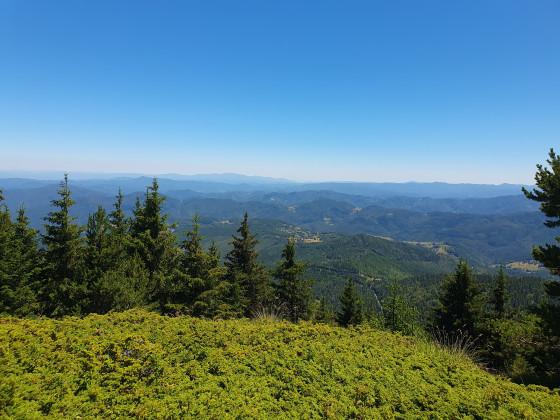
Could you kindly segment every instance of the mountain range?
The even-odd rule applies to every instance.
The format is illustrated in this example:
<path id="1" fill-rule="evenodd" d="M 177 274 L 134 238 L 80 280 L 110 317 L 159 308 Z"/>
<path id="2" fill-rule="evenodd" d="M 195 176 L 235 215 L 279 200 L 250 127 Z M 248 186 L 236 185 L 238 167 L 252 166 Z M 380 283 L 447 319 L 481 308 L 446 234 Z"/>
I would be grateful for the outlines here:
<path id="1" fill-rule="evenodd" d="M 186 177 L 159 178 L 160 191 L 167 197 L 164 210 L 170 215 L 170 221 L 176 223 L 179 235 L 189 228 L 192 215 L 199 214 L 210 239 L 221 240 L 214 226 L 229 227 L 227 237 L 232 234 L 237 223 L 246 210 L 254 223 L 258 223 L 260 235 L 272 234 L 280 223 L 302 230 L 308 236 L 322 238 L 332 234 L 344 235 L 358 242 L 366 235 L 400 243 L 408 242 L 426 248 L 445 250 L 445 254 L 453 258 L 466 258 L 473 264 L 483 267 L 531 260 L 531 250 L 534 244 L 543 243 L 553 239 L 555 233 L 545 227 L 537 206 L 522 195 L 520 185 L 447 184 L 443 183 L 298 183 L 285 180 L 227 174 Z M 125 195 L 125 209 L 130 213 L 137 197 L 143 195 L 152 178 L 146 177 L 133 177 L 71 179 L 72 192 L 76 203 L 72 210 L 80 223 L 85 223 L 88 215 L 100 205 L 110 209 L 119 187 Z M 40 229 L 50 208 L 50 200 L 55 199 L 58 181 L 28 178 L 2 178 L 0 184 L 8 205 L 13 211 L 24 204 L 33 226 Z"/>

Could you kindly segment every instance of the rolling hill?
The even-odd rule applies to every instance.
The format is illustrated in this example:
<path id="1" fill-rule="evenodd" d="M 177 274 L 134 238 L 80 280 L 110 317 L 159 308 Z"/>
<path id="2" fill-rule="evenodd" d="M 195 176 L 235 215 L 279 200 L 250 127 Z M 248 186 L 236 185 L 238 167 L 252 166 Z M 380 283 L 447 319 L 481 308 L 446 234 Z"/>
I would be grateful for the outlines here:
<path id="1" fill-rule="evenodd" d="M 374 184 L 385 192 L 381 195 L 355 195 L 331 190 L 265 191 L 256 189 L 270 184 L 248 184 L 245 190 L 223 190 L 222 185 L 214 181 L 161 179 L 161 187 L 167 197 L 164 209 L 170 216 L 170 220 L 184 227 L 196 212 L 208 223 L 227 220 L 237 221 L 246 210 L 253 219 L 273 220 L 297 226 L 312 232 L 354 235 L 364 234 L 387 237 L 403 241 L 444 243 L 454 255 L 466 258 L 478 267 L 531 260 L 531 250 L 534 244 L 552 241 L 555 234 L 542 225 L 543 218 L 531 203 L 520 195 L 483 198 L 442 198 L 411 196 L 390 196 L 385 184 Z M 72 210 L 80 223 L 85 223 L 88 214 L 94 211 L 98 204 L 110 209 L 118 186 L 122 184 L 125 192 L 125 209 L 131 212 L 136 198 L 151 180 L 145 178 L 74 180 L 72 190 L 77 204 Z M 56 183 L 21 179 L 0 179 L 0 187 L 4 188 L 7 202 L 13 211 L 24 203 L 34 227 L 41 228 L 44 216 L 50 211 L 50 202 L 56 195 Z M 472 194 L 477 190 L 481 195 L 513 190 L 513 186 L 464 186 L 456 186 L 455 196 L 462 192 Z M 392 186 L 401 192 L 431 192 L 431 186 L 442 193 L 453 187 L 448 184 L 433 186 L 425 184 L 399 184 Z M 180 189 L 192 182 L 197 183 L 195 189 Z M 291 189 L 302 188 L 302 184 L 294 184 Z M 320 184 L 326 188 L 332 184 Z M 229 188 L 238 184 L 227 184 Z"/>

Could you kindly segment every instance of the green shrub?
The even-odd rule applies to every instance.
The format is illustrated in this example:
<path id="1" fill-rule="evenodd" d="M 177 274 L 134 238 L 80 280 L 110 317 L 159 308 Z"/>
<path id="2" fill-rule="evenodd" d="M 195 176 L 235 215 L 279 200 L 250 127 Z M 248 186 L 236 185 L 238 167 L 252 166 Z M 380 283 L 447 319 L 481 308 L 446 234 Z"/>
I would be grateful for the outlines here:
<path id="1" fill-rule="evenodd" d="M 417 417 L 454 418 L 468 416 L 480 418 L 560 418 L 560 396 L 542 387 L 525 387 L 486 373 L 465 357 L 445 351 L 422 340 L 360 326 L 347 329 L 321 324 L 237 320 L 213 321 L 184 317 L 165 317 L 139 309 L 126 312 L 76 318 L 27 320 L 12 318 L 0 318 L 0 418 L 31 418 L 39 416 L 116 418 L 120 417 L 197 418 L 366 418 Z"/>

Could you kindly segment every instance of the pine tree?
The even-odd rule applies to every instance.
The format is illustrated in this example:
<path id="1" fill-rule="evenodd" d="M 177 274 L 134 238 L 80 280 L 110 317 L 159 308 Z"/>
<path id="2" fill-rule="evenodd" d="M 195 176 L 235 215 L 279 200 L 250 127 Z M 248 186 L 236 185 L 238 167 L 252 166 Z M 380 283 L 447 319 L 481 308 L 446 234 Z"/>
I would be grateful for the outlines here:
<path id="1" fill-rule="evenodd" d="M 109 254 L 110 223 L 106 213 L 103 207 L 99 206 L 96 212 L 89 215 L 85 233 L 87 249 L 86 252 L 86 264 L 88 269 L 99 272 L 103 272 L 111 262 Z"/>
<path id="2" fill-rule="evenodd" d="M 336 317 L 334 312 L 331 307 L 327 303 L 326 299 L 323 295 L 316 303 L 316 308 L 313 320 L 317 322 L 330 324 L 334 323 Z"/>
<path id="3" fill-rule="evenodd" d="M 478 324 L 481 319 L 481 293 L 478 284 L 474 278 L 466 261 L 460 261 L 453 276 L 450 276 L 444 284 L 439 305 L 435 313 L 435 326 L 442 329 L 447 332 L 451 333 L 459 330 L 472 336 L 476 334 L 478 330 Z"/>
<path id="4" fill-rule="evenodd" d="M 99 206 L 96 212 L 89 216 L 85 231 L 85 238 L 86 246 L 84 254 L 84 268 L 82 276 L 87 281 L 89 297 L 88 311 L 98 312 L 97 303 L 99 297 L 96 289 L 100 278 L 114 265 L 114 256 L 112 253 L 110 238 L 110 226 L 108 217 L 103 207 Z"/>
<path id="5" fill-rule="evenodd" d="M 13 265 L 13 309 L 12 313 L 21 316 L 39 313 L 40 310 L 37 295 L 40 286 L 40 282 L 43 271 L 44 263 L 38 246 L 37 237 L 37 231 L 29 227 L 29 221 L 26 215 L 23 206 L 19 208 L 14 228 L 13 245 L 15 249 L 14 257 L 15 261 Z"/>
<path id="6" fill-rule="evenodd" d="M 137 251 L 142 258 L 151 278 L 155 278 L 162 274 L 164 262 L 169 252 L 175 245 L 175 238 L 171 233 L 167 221 L 167 217 L 162 211 L 162 206 L 165 199 L 159 192 L 159 186 L 156 178 L 154 179 L 151 186 L 147 190 L 144 205 L 140 204 L 139 199 L 137 199 L 132 226 L 133 237 L 135 240 Z M 156 289 L 162 285 L 155 284 Z"/>
<path id="7" fill-rule="evenodd" d="M 214 241 L 213 240 L 208 250 L 208 256 L 209 260 L 208 265 L 209 265 L 209 269 L 215 269 L 219 267 L 221 258 L 220 256 L 220 252 Z"/>
<path id="8" fill-rule="evenodd" d="M 339 299 L 340 301 L 341 308 L 337 315 L 337 321 L 340 325 L 345 327 L 359 324 L 363 322 L 363 304 L 357 293 L 353 279 L 349 278 L 346 283 L 345 287 L 342 294 Z"/>
<path id="9" fill-rule="evenodd" d="M 114 205 L 114 209 L 109 215 L 109 220 L 112 232 L 116 235 L 123 237 L 128 231 L 128 221 L 124 212 L 123 205 L 124 196 L 120 188 L 119 188 Z"/>
<path id="10" fill-rule="evenodd" d="M 535 187 L 531 192 L 524 188 L 523 191 L 526 197 L 540 203 L 540 210 L 548 218 L 545 222 L 545 225 L 550 228 L 560 227 L 560 157 L 552 148 L 549 152 L 548 167 L 538 164 L 535 176 Z M 554 275 L 560 275 L 560 246 L 553 244 L 547 244 L 543 246 L 538 246 L 533 249 L 533 255 L 535 259 L 543 264 Z M 546 284 L 547 293 L 552 297 L 560 298 L 560 281 L 554 281 Z M 560 236 L 555 239 L 560 242 Z"/>
<path id="11" fill-rule="evenodd" d="M 163 311 L 167 311 L 167 307 L 173 304 L 173 301 L 181 289 L 186 280 L 181 268 L 181 253 L 176 243 L 176 237 L 167 221 L 167 217 L 161 209 L 166 198 L 160 194 L 157 179 L 154 179 L 151 186 L 147 188 L 145 199 L 143 205 L 137 200 L 131 229 L 133 246 L 133 252 L 139 255 L 149 275 L 150 291 L 151 299 L 157 302 Z M 176 311 L 173 307 L 169 311 Z"/>
<path id="12" fill-rule="evenodd" d="M 6 204 L 1 190 L 0 191 L 0 312 L 12 313 L 14 309 L 13 306 L 14 281 L 13 277 L 14 263 L 14 253 L 15 251 L 13 246 L 14 230 L 9 210 Z"/>
<path id="13" fill-rule="evenodd" d="M 182 244 L 182 248 L 185 254 L 184 261 L 183 261 L 185 270 L 190 277 L 197 278 L 203 278 L 205 275 L 208 269 L 209 258 L 202 245 L 203 238 L 200 234 L 200 220 L 197 214 L 192 218 L 192 229 L 186 233 L 186 238 Z"/>
<path id="14" fill-rule="evenodd" d="M 503 269 L 501 266 L 496 279 L 496 283 L 492 293 L 491 303 L 493 304 L 494 313 L 498 319 L 503 319 L 506 314 L 506 308 L 508 297 L 506 287 L 507 278 Z"/>
<path id="15" fill-rule="evenodd" d="M 82 247 L 81 229 L 75 222 L 75 218 L 70 215 L 70 209 L 74 203 L 71 194 L 66 173 L 58 191 L 59 198 L 52 200 L 52 205 L 56 208 L 46 217 L 45 232 L 42 238 L 45 248 L 45 254 L 47 265 L 48 281 L 42 292 L 42 298 L 47 312 L 54 316 L 59 316 L 69 314 L 79 314 L 83 307 L 87 289 L 86 285 L 78 276 L 82 257 L 83 245 Z"/>
<path id="16" fill-rule="evenodd" d="M 246 212 L 243 220 L 237 232 L 240 236 L 233 236 L 232 243 L 232 249 L 226 257 L 227 279 L 230 284 L 230 302 L 232 306 L 242 308 L 245 316 L 251 316 L 259 309 L 270 302 L 270 285 L 268 273 L 257 261 L 257 253 L 256 249 L 257 241 L 250 231 L 248 220 L 248 215 Z"/>
<path id="17" fill-rule="evenodd" d="M 398 331 L 404 334 L 413 334 L 415 330 L 416 324 L 417 313 L 415 308 L 409 304 L 403 295 L 401 287 L 396 283 L 394 282 L 389 285 L 389 293 L 386 298 L 383 299 L 383 315 L 385 327 L 394 332 Z"/>
<path id="18" fill-rule="evenodd" d="M 304 264 L 295 260 L 295 254 L 296 250 L 294 240 L 289 240 L 283 250 L 282 255 L 283 260 L 274 272 L 274 277 L 280 282 L 277 286 L 277 295 L 281 305 L 285 306 L 289 318 L 292 322 L 296 322 L 300 319 L 308 319 L 309 315 L 311 294 L 311 281 L 307 279 L 301 278 L 306 268 Z"/>

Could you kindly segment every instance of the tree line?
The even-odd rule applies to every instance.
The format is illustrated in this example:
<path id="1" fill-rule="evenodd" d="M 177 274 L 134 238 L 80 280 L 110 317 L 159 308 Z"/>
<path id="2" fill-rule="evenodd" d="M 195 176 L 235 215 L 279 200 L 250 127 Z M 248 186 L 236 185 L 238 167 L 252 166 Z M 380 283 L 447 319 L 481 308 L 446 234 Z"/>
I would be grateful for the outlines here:
<path id="1" fill-rule="evenodd" d="M 128 217 L 123 210 L 123 195 L 120 191 L 109 214 L 102 206 L 90 215 L 85 226 L 80 226 L 71 214 L 72 198 L 66 175 L 52 204 L 53 210 L 45 217 L 44 234 L 31 228 L 23 207 L 13 220 L 0 192 L 0 312 L 19 316 L 42 315 L 56 317 L 123 310 L 142 305 L 169 314 L 186 314 L 213 318 L 252 317 L 262 308 L 275 307 L 289 320 L 309 319 L 312 304 L 311 281 L 304 277 L 305 265 L 296 259 L 295 241 L 289 240 L 282 251 L 281 260 L 271 272 L 258 262 L 257 240 L 250 231 L 247 213 L 232 240 L 230 250 L 223 262 L 216 245 L 203 248 L 198 217 L 193 218 L 193 226 L 180 243 L 161 208 L 165 198 L 159 192 L 157 179 L 148 187 L 143 201 L 137 198 L 132 216 Z"/>

